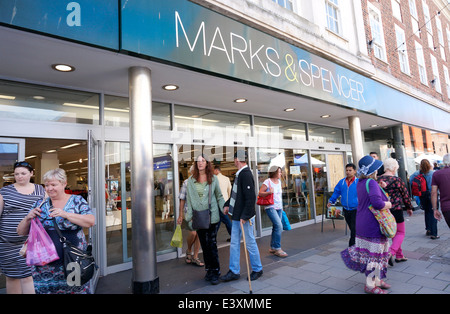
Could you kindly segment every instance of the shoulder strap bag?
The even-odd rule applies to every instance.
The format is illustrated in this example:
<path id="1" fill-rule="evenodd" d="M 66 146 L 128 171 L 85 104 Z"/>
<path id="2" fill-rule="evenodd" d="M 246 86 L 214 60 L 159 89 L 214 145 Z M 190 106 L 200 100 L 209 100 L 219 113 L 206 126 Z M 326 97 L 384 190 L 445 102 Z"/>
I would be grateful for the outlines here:
<path id="1" fill-rule="evenodd" d="M 389 209 L 384 209 L 378 210 L 374 209 L 372 205 L 369 205 L 369 210 L 373 213 L 379 224 L 381 233 L 388 238 L 392 238 L 395 236 L 397 229 L 397 224 L 394 217 L 390 211 Z M 369 193 L 369 182 L 373 179 L 368 179 L 366 182 L 366 188 L 368 195 Z M 380 188 L 386 196 L 387 196 L 386 192 L 380 187 Z"/>
<path id="2" fill-rule="evenodd" d="M 275 194 L 271 193 L 265 196 L 257 196 L 257 205 L 263 206 L 274 205 L 274 195 Z M 271 181 L 269 178 L 269 192 L 270 190 Z"/>
<path id="3" fill-rule="evenodd" d="M 211 185 L 209 185 L 208 205 L 208 209 L 199 211 L 194 209 L 193 208 L 192 227 L 195 230 L 204 229 L 208 229 L 210 228 L 211 220 Z"/>
<path id="4" fill-rule="evenodd" d="M 92 245 L 89 244 L 86 251 L 81 250 L 65 238 L 58 226 L 55 218 L 53 218 L 53 222 L 55 230 L 57 233 L 63 246 L 63 270 L 69 286 L 81 286 L 88 282 L 93 276 L 95 271 L 98 267 L 95 263 L 94 257 L 92 255 Z"/>

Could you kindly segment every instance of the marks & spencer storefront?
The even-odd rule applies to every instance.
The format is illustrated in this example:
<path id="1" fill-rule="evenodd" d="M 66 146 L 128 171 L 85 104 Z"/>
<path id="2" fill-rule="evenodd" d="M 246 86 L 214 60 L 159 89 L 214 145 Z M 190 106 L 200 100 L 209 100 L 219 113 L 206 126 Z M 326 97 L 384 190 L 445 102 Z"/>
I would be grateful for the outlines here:
<path id="1" fill-rule="evenodd" d="M 227 176 L 233 177 L 235 171 L 232 157 L 237 149 L 248 148 L 256 182 L 263 182 L 272 163 L 283 166 L 284 185 L 283 198 L 285 208 L 294 227 L 315 222 L 322 213 L 324 196 L 344 174 L 344 164 L 365 154 L 360 132 L 374 125 L 384 128 L 399 126 L 402 122 L 449 134 L 448 113 L 314 54 L 208 9 L 184 0 L 156 1 L 38 1 L 4 1 L 0 5 L 0 32 L 3 42 L 0 48 L 0 125 L 1 143 L 15 145 L 16 150 L 8 161 L 27 158 L 39 170 L 35 179 L 49 167 L 63 166 L 70 175 L 72 190 L 85 194 L 96 213 L 97 223 L 89 233 L 95 245 L 100 276 L 132 267 L 135 284 L 157 281 L 156 262 L 182 255 L 185 250 L 172 248 L 169 244 L 177 216 L 179 187 L 195 157 L 201 152 L 208 154 Z M 259 237 L 270 233 L 270 224 L 263 210 L 258 212 L 256 230 Z M 11 169 L 7 163 L 2 168 L 4 182 Z M 68 72 L 56 71 L 57 63 L 69 66 Z M 218 240 L 226 244 L 226 229 Z"/>

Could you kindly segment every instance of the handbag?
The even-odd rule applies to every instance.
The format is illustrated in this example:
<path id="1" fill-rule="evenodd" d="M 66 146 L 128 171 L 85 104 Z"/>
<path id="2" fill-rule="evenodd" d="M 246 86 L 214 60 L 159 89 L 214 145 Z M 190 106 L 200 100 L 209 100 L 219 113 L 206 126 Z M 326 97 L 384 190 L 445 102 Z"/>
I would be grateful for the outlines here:
<path id="1" fill-rule="evenodd" d="M 42 225 L 38 218 L 33 218 L 31 222 L 29 234 L 27 242 L 26 255 L 26 264 L 29 266 L 33 265 L 38 266 L 43 266 L 48 264 L 54 261 L 59 259 L 56 248 L 52 240 Z"/>
<path id="2" fill-rule="evenodd" d="M 269 194 L 263 197 L 258 195 L 257 200 L 257 205 L 264 206 L 273 205 L 274 203 L 274 194 L 272 193 Z M 270 178 L 269 180 L 269 191 L 270 189 Z"/>
<path id="3" fill-rule="evenodd" d="M 57 224 L 55 219 L 53 219 L 54 228 L 60 238 L 63 248 L 63 268 L 65 277 L 69 286 L 78 286 L 83 285 L 89 281 L 93 276 L 95 271 L 98 267 L 92 254 L 92 245 L 88 245 L 86 250 L 84 251 L 78 248 L 65 238 L 62 234 Z"/>
<path id="4" fill-rule="evenodd" d="M 372 205 L 369 205 L 369 210 L 373 213 L 379 224 L 381 233 L 387 237 L 388 238 L 392 238 L 396 235 L 397 229 L 397 224 L 394 217 L 390 211 L 391 210 L 387 209 L 375 210 Z M 369 181 L 372 179 L 368 179 L 366 183 L 366 188 L 368 194 L 369 192 Z M 380 187 L 380 188 L 386 196 L 387 196 L 386 192 Z"/>
<path id="5" fill-rule="evenodd" d="M 175 230 L 174 234 L 171 240 L 170 244 L 172 247 L 176 247 L 181 248 L 183 244 L 182 235 L 181 225 L 177 225 L 176 229 Z"/>
<path id="6" fill-rule="evenodd" d="M 205 229 L 209 229 L 211 221 L 211 186 L 209 186 L 208 207 L 208 209 L 199 211 L 193 209 L 192 227 L 194 230 Z"/>

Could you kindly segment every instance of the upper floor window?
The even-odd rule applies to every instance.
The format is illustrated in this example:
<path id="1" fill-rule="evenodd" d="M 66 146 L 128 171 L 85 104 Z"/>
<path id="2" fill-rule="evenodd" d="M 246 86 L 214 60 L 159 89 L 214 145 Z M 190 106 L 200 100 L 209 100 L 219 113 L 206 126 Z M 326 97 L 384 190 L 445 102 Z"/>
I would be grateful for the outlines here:
<path id="1" fill-rule="evenodd" d="M 402 21 L 401 11 L 400 2 L 399 0 L 393 0 L 391 1 L 392 5 L 393 16 L 399 20 L 400 21 Z"/>
<path id="2" fill-rule="evenodd" d="M 396 41 L 399 58 L 400 66 L 401 71 L 406 74 L 410 74 L 408 56 L 407 52 L 406 43 L 405 33 L 403 29 L 395 25 L 396 37 Z"/>
<path id="3" fill-rule="evenodd" d="M 325 0 L 326 8 L 327 21 L 327 25 L 328 29 L 337 34 L 341 34 L 340 20 L 339 1 L 337 0 Z"/>
<path id="4" fill-rule="evenodd" d="M 416 4 L 415 0 L 409 0 L 409 5 L 411 17 L 411 21 L 413 30 L 413 33 L 418 36 L 419 36 L 419 21 Z"/>
<path id="5" fill-rule="evenodd" d="M 291 11 L 293 11 L 293 0 L 271 0 L 274 2 L 278 4 Z"/>
<path id="6" fill-rule="evenodd" d="M 372 36 L 372 48 L 374 52 L 375 57 L 381 60 L 386 61 L 385 45 L 382 24 L 381 19 L 381 15 L 379 11 L 369 3 L 369 14 L 370 24 Z"/>
<path id="7" fill-rule="evenodd" d="M 415 40 L 415 45 L 417 60 L 418 67 L 420 80 L 422 84 L 428 85 L 426 68 L 424 56 L 423 47 L 416 41 Z"/>

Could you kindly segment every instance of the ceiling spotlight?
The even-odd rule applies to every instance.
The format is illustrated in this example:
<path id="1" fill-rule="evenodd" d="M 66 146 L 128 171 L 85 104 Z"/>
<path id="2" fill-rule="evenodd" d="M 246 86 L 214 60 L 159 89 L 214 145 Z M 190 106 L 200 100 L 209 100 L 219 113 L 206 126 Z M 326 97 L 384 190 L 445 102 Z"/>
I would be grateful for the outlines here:
<path id="1" fill-rule="evenodd" d="M 283 110 L 286 112 L 291 112 L 297 110 L 293 108 L 287 108 Z"/>
<path id="2" fill-rule="evenodd" d="M 61 72 L 71 72 L 75 71 L 75 67 L 71 66 L 72 65 L 62 64 L 53 64 L 51 67 L 55 70 Z"/>
<path id="3" fill-rule="evenodd" d="M 247 99 L 243 98 L 237 98 L 239 99 L 235 99 L 234 102 L 237 103 L 243 103 L 247 102 Z"/>
<path id="4" fill-rule="evenodd" d="M 380 126 L 376 124 L 373 124 L 369 126 L 372 128 L 374 128 Z"/>
<path id="5" fill-rule="evenodd" d="M 324 115 L 323 115 L 320 117 L 326 119 L 324 118 L 329 118 L 332 116 L 328 114 Z"/>
<path id="6" fill-rule="evenodd" d="M 174 91 L 180 88 L 179 87 L 179 86 L 172 84 L 167 84 L 169 85 L 164 85 L 162 88 L 167 91 Z"/>

